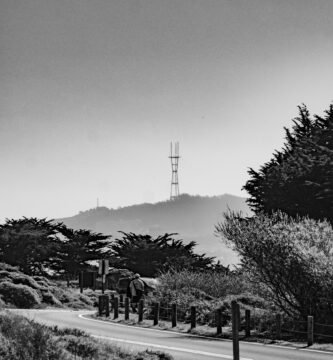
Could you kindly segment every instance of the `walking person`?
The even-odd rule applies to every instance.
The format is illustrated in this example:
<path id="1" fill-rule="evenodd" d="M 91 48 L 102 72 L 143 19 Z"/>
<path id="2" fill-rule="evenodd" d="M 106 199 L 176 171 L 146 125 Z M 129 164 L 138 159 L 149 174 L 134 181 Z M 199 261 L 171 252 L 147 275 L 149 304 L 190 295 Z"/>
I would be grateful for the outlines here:
<path id="1" fill-rule="evenodd" d="M 131 296 L 131 305 L 133 312 L 137 312 L 137 307 L 138 303 L 143 296 L 144 292 L 144 283 L 139 274 L 137 273 L 136 273 L 131 281 L 129 285 L 129 288 Z"/>

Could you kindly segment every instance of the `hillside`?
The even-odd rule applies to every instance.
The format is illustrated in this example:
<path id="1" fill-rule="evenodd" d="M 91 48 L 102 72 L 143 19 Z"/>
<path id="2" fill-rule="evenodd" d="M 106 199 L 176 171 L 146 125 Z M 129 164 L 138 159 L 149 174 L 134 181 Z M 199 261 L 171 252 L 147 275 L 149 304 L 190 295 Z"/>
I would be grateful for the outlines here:
<path id="1" fill-rule="evenodd" d="M 252 213 L 243 198 L 226 194 L 212 197 L 192 196 L 185 194 L 173 201 L 166 201 L 153 204 L 141 204 L 115 209 L 109 209 L 105 207 L 101 207 L 82 212 L 72 217 L 57 219 L 72 228 L 77 229 L 84 228 L 118 237 L 118 231 L 131 232 L 145 234 L 157 235 L 167 233 L 177 233 L 179 238 L 184 240 L 184 242 L 197 241 L 197 252 L 202 253 L 219 258 L 225 264 L 234 263 L 238 260 L 231 250 L 226 248 L 219 238 L 214 236 L 214 226 L 223 219 L 223 214 L 228 208 L 237 211 L 242 211 L 243 215 Z"/>

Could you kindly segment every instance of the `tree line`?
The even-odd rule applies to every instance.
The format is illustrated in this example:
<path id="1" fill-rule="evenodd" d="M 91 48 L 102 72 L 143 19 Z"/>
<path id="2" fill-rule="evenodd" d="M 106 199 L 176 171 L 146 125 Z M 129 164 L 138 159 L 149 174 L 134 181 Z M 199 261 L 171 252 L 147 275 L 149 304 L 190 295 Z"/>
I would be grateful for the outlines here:
<path id="1" fill-rule="evenodd" d="M 56 223 L 52 220 L 29 218 L 24 218 L 18 220 L 8 219 L 0 227 L 0 261 L 17 267 L 23 272 L 30 275 L 57 276 L 65 277 L 68 281 L 77 277 L 80 271 L 96 269 L 96 260 L 109 258 L 111 266 L 119 268 L 126 268 L 134 272 L 138 272 L 143 276 L 156 276 L 162 271 L 167 271 L 171 269 L 183 268 L 201 270 L 213 268 L 224 269 L 219 263 L 215 265 L 213 257 L 208 257 L 204 254 L 199 255 L 194 252 L 195 242 L 184 244 L 182 240 L 174 239 L 175 234 L 166 234 L 153 238 L 149 235 L 139 235 L 132 233 L 119 232 L 123 237 L 114 240 L 110 236 L 84 229 L 74 230 L 61 223 Z"/>

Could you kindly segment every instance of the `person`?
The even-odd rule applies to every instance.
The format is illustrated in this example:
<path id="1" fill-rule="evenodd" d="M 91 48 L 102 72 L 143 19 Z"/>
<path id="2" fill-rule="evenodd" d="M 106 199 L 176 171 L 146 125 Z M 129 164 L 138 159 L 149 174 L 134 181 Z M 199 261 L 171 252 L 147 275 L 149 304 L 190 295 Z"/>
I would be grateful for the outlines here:
<path id="1" fill-rule="evenodd" d="M 132 301 L 131 300 L 131 305 L 133 312 L 137 312 L 137 307 L 138 303 L 143 296 L 144 292 L 144 283 L 139 274 L 137 273 L 136 273 L 133 278 L 130 282 L 129 287 L 129 289 Z"/>

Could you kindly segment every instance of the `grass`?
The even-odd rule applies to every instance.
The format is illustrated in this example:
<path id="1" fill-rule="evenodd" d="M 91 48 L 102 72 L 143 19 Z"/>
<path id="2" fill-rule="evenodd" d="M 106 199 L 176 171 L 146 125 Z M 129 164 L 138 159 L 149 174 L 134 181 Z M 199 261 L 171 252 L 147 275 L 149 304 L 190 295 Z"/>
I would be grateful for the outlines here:
<path id="1" fill-rule="evenodd" d="M 32 277 L 21 272 L 16 268 L 0 262 L 0 307 L 36 308 L 55 307 L 62 307 L 74 309 L 92 309 L 97 297 L 92 291 L 88 291 L 84 294 L 80 294 L 77 289 L 68 288 L 59 282 L 51 281 L 44 277 L 38 276 Z"/>
<path id="2" fill-rule="evenodd" d="M 38 359 L 53 360 L 87 359 L 102 360 L 120 360 L 124 359 L 129 360 L 173 360 L 171 356 L 162 352 L 154 351 L 131 352 L 122 349 L 109 343 L 98 340 L 90 336 L 83 331 L 76 329 L 61 329 L 57 327 L 50 327 L 35 322 L 24 317 L 7 312 L 0 312 L 0 359 L 5 360 L 34 360 Z"/>

